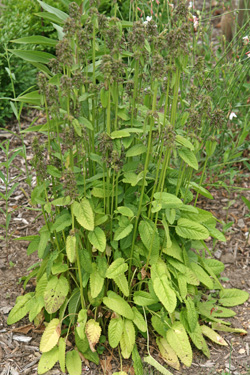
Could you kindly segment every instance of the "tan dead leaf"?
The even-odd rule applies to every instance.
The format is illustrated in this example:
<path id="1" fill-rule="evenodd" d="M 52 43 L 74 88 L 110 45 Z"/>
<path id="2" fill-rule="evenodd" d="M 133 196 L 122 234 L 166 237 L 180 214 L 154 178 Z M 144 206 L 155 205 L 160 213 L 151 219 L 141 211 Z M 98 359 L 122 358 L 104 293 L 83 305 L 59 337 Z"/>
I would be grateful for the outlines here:
<path id="1" fill-rule="evenodd" d="M 243 348 L 242 348 L 237 352 L 240 354 L 245 354 L 246 350 Z"/>
<path id="2" fill-rule="evenodd" d="M 111 365 L 112 356 L 108 356 L 104 359 L 101 359 L 100 362 L 102 369 L 104 375 L 108 375 L 112 373 L 112 363 Z"/>
<path id="3" fill-rule="evenodd" d="M 26 325 L 16 328 L 13 329 L 12 332 L 19 333 L 27 334 L 32 330 L 33 330 L 34 327 L 33 324 L 29 324 L 27 325 Z"/>

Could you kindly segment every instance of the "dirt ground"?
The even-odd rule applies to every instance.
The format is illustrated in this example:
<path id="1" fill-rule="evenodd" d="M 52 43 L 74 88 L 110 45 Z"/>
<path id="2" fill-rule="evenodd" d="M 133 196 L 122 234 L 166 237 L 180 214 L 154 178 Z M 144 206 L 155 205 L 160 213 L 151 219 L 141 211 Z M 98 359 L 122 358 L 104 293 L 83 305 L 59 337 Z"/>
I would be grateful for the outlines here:
<path id="1" fill-rule="evenodd" d="M 37 261 L 36 255 L 26 256 L 28 242 L 24 241 L 16 241 L 17 237 L 36 234 L 43 224 L 39 212 L 32 210 L 29 202 L 30 190 L 25 180 L 24 173 L 18 179 L 19 185 L 10 199 L 10 205 L 9 210 L 12 214 L 9 233 L 12 233 L 12 238 L 7 247 L 5 241 L 0 241 L 0 358 L 0 375 L 37 374 L 37 365 L 40 357 L 39 344 L 42 332 L 38 331 L 25 319 L 15 325 L 8 327 L 6 322 L 8 314 L 13 306 L 18 295 L 24 293 L 22 286 L 21 279 L 27 273 L 27 269 Z M 227 242 L 216 244 L 214 256 L 226 265 L 221 284 L 228 288 L 238 288 L 250 292 L 250 241 L 248 235 L 250 228 L 250 215 L 241 199 L 241 194 L 250 200 L 250 174 L 243 173 L 238 182 L 239 189 L 223 190 L 225 189 L 211 190 L 214 200 L 199 199 L 198 206 L 212 212 L 217 218 L 225 223 L 233 222 L 232 226 L 226 234 Z M 240 375 L 250 374 L 250 300 L 234 309 L 238 313 L 232 320 L 232 326 L 243 328 L 248 331 L 248 335 L 222 333 L 223 338 L 228 342 L 228 347 L 220 347 L 212 342 L 208 343 L 211 353 L 211 357 L 209 361 L 199 352 L 194 350 L 194 358 L 192 366 L 188 369 L 183 366 L 179 372 L 169 368 L 173 374 L 193 375 L 226 374 Z M 93 375 L 102 374 L 107 375 L 120 370 L 118 356 L 107 348 L 101 358 L 101 363 L 99 367 L 86 361 L 83 367 L 83 374 Z M 12 149 L 22 146 L 17 137 L 0 130 L 0 143 L 5 139 L 10 139 Z M 18 174 L 15 164 L 25 172 L 25 164 L 20 159 L 12 164 L 11 171 L 11 177 Z M 29 134 L 26 139 L 27 153 L 27 159 L 31 161 L 32 155 L 30 144 L 34 135 Z M 153 342 L 151 342 L 151 353 L 159 362 L 163 363 Z M 124 361 L 123 370 L 135 375 L 130 361 Z M 22 118 L 22 128 L 27 128 L 33 119 L 28 115 Z M 158 372 L 149 367 L 145 367 L 145 375 L 158 374 Z M 212 1 L 216 14 L 221 12 L 220 3 Z M 214 27 L 212 35 L 215 42 L 220 31 L 218 27 Z M 10 123 L 6 130 L 16 131 L 16 123 Z M 145 346 L 145 342 L 143 338 L 137 340 L 141 349 Z M 56 368 L 48 372 L 48 374 L 60 374 L 60 370 Z M 0 163 L 6 160 L 4 154 L 0 151 Z M 38 113 L 37 123 L 44 121 L 42 115 Z M 201 7 L 203 0 L 195 1 L 196 7 Z M 4 224 L 4 217 L 0 213 L 0 224 Z M 4 193 L 3 186 L 0 178 L 0 191 Z M 214 22 L 214 26 L 218 26 L 220 20 L 219 18 Z M 0 207 L 4 210 L 4 202 L 0 200 Z M 0 235 L 5 236 L 4 231 L 0 227 Z M 212 248 L 212 243 L 208 242 L 209 247 Z M 29 166 L 31 174 L 33 169 Z M 32 185 L 36 182 L 33 178 Z"/>

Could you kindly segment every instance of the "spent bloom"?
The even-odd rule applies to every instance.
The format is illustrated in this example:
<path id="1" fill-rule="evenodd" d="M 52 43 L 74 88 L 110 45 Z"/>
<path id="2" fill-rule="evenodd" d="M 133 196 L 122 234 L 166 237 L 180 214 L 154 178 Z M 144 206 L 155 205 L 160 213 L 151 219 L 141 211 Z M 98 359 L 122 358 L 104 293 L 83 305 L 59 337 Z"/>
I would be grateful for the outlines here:
<path id="1" fill-rule="evenodd" d="M 235 112 L 231 112 L 229 116 L 229 119 L 232 120 L 234 119 L 232 118 L 237 118 L 237 114 L 236 116 Z"/>
<path id="2" fill-rule="evenodd" d="M 192 18 L 193 16 L 192 22 L 193 20 L 193 25 L 195 33 L 197 30 L 199 25 L 199 21 L 197 16 L 193 15 Z"/>
<path id="3" fill-rule="evenodd" d="M 146 17 L 146 21 L 143 22 L 143 24 L 148 24 L 148 21 L 149 23 L 152 19 L 152 17 L 148 16 Z"/>
<path id="4" fill-rule="evenodd" d="M 242 38 L 243 40 L 243 44 L 246 45 L 249 43 L 249 38 L 250 37 L 246 36 Z"/>

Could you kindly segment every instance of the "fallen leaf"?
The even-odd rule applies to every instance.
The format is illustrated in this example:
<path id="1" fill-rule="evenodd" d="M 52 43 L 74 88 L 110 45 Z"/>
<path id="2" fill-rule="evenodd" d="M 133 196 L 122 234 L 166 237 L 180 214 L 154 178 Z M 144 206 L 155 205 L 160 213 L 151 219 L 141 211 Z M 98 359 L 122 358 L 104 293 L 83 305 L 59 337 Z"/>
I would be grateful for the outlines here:
<path id="1" fill-rule="evenodd" d="M 28 334 L 31 330 L 33 330 L 34 327 L 33 324 L 29 324 L 27 325 L 16 328 L 15 328 L 11 331 L 18 333 Z"/>
<path id="2" fill-rule="evenodd" d="M 242 348 L 237 352 L 240 354 L 245 354 L 245 352 L 246 352 L 244 348 Z"/>

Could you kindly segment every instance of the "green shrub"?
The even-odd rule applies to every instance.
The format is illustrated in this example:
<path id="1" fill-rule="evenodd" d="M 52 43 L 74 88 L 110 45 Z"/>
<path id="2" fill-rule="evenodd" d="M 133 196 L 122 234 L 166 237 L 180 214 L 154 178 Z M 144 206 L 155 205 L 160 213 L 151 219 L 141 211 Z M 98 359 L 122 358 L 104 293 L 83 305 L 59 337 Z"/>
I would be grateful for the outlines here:
<path id="1" fill-rule="evenodd" d="M 22 0 L 18 1 L 12 0 L 2 0 L 3 5 L 0 9 L 1 14 L 0 19 L 0 53 L 2 58 L 0 60 L 0 98 L 7 97 L 13 97 L 13 92 L 11 82 L 9 77 L 6 73 L 6 68 L 8 68 L 8 64 L 6 58 L 5 48 L 13 48 L 11 40 L 26 36 L 34 35 L 55 36 L 56 32 L 50 22 L 34 15 L 42 9 L 36 0 Z M 35 84 L 37 71 L 32 65 L 25 63 L 16 57 L 10 55 L 11 57 L 10 61 L 12 74 L 14 72 L 14 79 L 16 95 L 18 95 L 24 91 L 29 87 Z M 0 126 L 3 126 L 7 120 L 13 116 L 13 112 L 9 103 L 8 100 L 0 100 Z M 60 0 L 49 0 L 48 4 L 58 7 L 63 10 L 65 9 Z M 28 48 L 23 45 L 23 49 Z"/>

